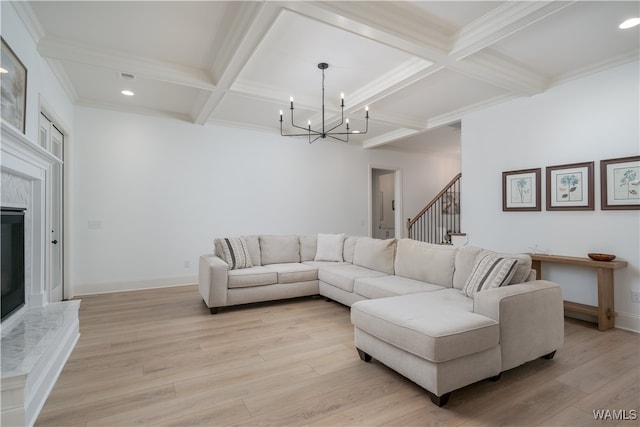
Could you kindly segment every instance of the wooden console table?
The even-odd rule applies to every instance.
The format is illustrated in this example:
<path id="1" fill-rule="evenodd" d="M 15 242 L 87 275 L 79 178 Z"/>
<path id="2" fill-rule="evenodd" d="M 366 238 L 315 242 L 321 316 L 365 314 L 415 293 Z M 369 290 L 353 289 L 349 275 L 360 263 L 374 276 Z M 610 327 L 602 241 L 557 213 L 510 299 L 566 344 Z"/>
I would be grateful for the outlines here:
<path id="1" fill-rule="evenodd" d="M 536 271 L 538 280 L 542 278 L 541 271 L 541 263 L 546 262 L 578 265 L 597 269 L 598 303 L 597 307 L 568 301 L 564 300 L 564 310 L 568 311 L 596 316 L 598 320 L 598 329 L 602 331 L 610 329 L 615 326 L 614 294 L 614 285 L 613 270 L 625 267 L 629 264 L 625 261 L 596 261 L 589 258 L 538 254 L 530 254 L 532 261 L 532 268 Z"/>

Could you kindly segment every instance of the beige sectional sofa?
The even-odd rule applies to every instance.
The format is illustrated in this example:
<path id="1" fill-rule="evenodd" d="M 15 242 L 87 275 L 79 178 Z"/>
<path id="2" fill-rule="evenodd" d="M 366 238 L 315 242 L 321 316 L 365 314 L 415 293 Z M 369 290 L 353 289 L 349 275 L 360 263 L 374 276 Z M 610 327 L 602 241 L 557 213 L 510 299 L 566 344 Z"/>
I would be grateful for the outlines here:
<path id="1" fill-rule="evenodd" d="M 501 254 L 471 246 L 461 248 L 423 243 L 408 239 L 383 240 L 364 237 L 320 234 L 316 236 L 248 236 L 232 239 L 216 239 L 216 253 L 200 256 L 199 288 L 204 301 L 213 313 L 226 306 L 318 294 L 351 307 L 351 320 L 355 329 L 355 346 L 364 362 L 374 358 L 425 388 L 435 404 L 444 406 L 453 390 L 487 378 L 497 379 L 502 372 L 540 357 L 550 358 L 563 345 L 564 329 L 562 293 L 559 286 L 548 281 L 536 280 L 529 256 L 520 254 Z"/>

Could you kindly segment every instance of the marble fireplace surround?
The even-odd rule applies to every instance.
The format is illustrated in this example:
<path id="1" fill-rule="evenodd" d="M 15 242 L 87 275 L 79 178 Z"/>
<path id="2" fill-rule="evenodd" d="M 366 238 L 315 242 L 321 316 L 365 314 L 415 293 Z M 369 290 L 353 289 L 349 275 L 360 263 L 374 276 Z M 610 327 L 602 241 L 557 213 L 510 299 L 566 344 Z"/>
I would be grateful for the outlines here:
<path id="1" fill-rule="evenodd" d="M 0 170 L 2 183 L 1 202 L 3 206 L 25 208 L 25 306 L 3 320 L 1 326 L 1 402 L 0 425 L 33 425 L 79 337 L 78 313 L 80 301 L 50 303 L 46 286 L 47 226 L 47 187 L 51 166 L 60 161 L 11 126 L 2 121 Z"/>

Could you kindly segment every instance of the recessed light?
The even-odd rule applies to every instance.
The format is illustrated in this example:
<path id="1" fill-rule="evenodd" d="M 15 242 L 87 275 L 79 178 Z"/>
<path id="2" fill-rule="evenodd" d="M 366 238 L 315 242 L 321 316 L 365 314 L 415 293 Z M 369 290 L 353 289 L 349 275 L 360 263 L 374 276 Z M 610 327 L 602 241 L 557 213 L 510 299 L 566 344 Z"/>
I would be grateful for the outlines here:
<path id="1" fill-rule="evenodd" d="M 134 92 L 133 92 L 129 90 L 122 90 L 121 93 L 126 96 L 134 96 Z"/>
<path id="2" fill-rule="evenodd" d="M 640 25 L 640 19 L 639 17 L 635 17 L 626 20 L 619 25 L 620 30 L 621 29 L 628 29 Z"/>
<path id="3" fill-rule="evenodd" d="M 4 68 L 0 67 L 0 74 L 2 74 L 9 73 L 7 72 L 9 71 Z"/>

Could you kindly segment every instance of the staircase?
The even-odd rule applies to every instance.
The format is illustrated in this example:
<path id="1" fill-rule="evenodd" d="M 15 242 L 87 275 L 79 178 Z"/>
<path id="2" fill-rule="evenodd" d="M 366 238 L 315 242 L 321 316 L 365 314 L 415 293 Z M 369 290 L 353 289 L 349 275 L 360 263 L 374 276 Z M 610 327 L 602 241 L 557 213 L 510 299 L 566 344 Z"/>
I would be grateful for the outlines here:
<path id="1" fill-rule="evenodd" d="M 409 218 L 407 222 L 408 237 L 415 240 L 438 244 L 451 244 L 451 235 L 460 234 L 460 187 L 461 173 L 459 173 L 424 207 L 413 219 Z"/>

